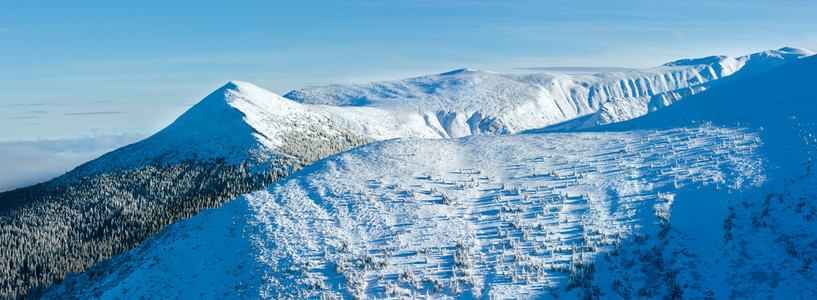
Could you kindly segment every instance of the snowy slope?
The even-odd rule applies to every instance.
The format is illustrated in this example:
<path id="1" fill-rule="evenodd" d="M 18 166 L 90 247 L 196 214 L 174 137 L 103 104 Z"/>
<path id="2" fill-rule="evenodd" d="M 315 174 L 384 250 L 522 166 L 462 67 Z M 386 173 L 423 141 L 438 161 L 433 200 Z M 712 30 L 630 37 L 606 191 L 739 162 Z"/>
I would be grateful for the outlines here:
<path id="1" fill-rule="evenodd" d="M 697 126 L 742 127 L 757 134 L 766 146 L 760 148 L 767 166 L 764 175 L 766 182 L 763 186 L 743 192 L 729 202 L 728 211 L 721 211 L 716 218 L 723 220 L 724 240 L 715 249 L 710 245 L 692 244 L 684 247 L 702 249 L 695 257 L 676 260 L 677 265 L 694 262 L 705 262 L 724 277 L 720 279 L 737 287 L 728 293 L 730 297 L 760 298 L 757 293 L 784 297 L 781 293 L 804 286 L 814 287 L 816 275 L 811 264 L 817 257 L 817 236 L 815 220 L 817 213 L 817 177 L 814 173 L 813 157 L 817 150 L 817 139 L 814 135 L 817 122 L 817 57 L 811 56 L 761 74 L 725 83 L 666 108 L 637 119 L 590 129 L 601 131 L 627 131 L 637 129 L 663 130 L 686 126 Z M 683 218 L 673 220 L 678 226 L 695 228 L 696 224 Z M 692 209 L 696 211 L 714 211 L 709 203 L 701 203 Z M 815 291 L 809 290 L 801 294 L 802 298 L 815 298 Z M 740 282 L 749 279 L 763 284 L 748 284 Z M 795 282 L 793 287 L 775 286 L 779 283 L 791 284 Z"/>
<path id="2" fill-rule="evenodd" d="M 484 136 L 455 140 L 397 140 L 365 146 L 317 163 L 260 192 L 256 192 L 172 226 L 138 248 L 92 271 L 97 278 L 86 283 L 87 278 L 68 279 L 61 291 L 77 297 L 180 297 L 208 295 L 278 298 L 293 295 L 299 297 L 332 294 L 345 297 L 366 295 L 376 298 L 406 295 L 462 296 L 545 297 L 552 286 L 554 293 L 572 295 L 583 289 L 566 290 L 574 261 L 591 262 L 620 243 L 631 244 L 637 235 L 656 235 L 661 217 L 667 218 L 679 185 L 693 187 L 710 184 L 708 192 L 726 196 L 728 186 L 740 187 L 735 177 L 743 178 L 742 185 L 753 185 L 758 173 L 754 137 L 738 131 L 705 128 L 692 130 L 645 131 L 603 135 L 590 133 L 507 136 Z M 723 155 L 722 145 L 735 145 L 741 155 Z M 196 275 L 221 274 L 215 282 Z M 725 173 L 725 169 L 739 169 L 740 173 Z M 724 190 L 714 191 L 716 185 L 724 186 Z"/>
<path id="3" fill-rule="evenodd" d="M 148 164 L 160 165 L 181 163 L 191 159 L 200 162 L 224 159 L 230 164 L 269 162 L 275 158 L 288 159 L 304 154 L 298 143 L 318 145 L 347 143 L 345 149 L 349 148 L 353 140 L 364 139 L 341 126 L 325 115 L 307 106 L 290 100 L 248 83 L 233 80 L 212 93 L 187 111 L 169 126 L 144 141 L 117 150 L 93 162 L 87 167 L 92 170 L 98 166 L 112 166 L 125 169 Z M 316 153 L 317 159 L 333 153 L 320 156 Z"/>
<path id="4" fill-rule="evenodd" d="M 742 195 L 739 201 L 732 201 L 730 215 L 725 220 L 724 227 L 731 228 L 727 236 L 728 240 L 723 248 L 728 250 L 731 265 L 713 264 L 733 274 L 736 282 L 751 277 L 768 283 L 760 286 L 743 285 L 743 290 L 734 290 L 732 297 L 754 297 L 755 292 L 784 292 L 787 287 L 774 287 L 775 282 L 791 283 L 801 279 L 807 279 L 800 286 L 814 287 L 817 277 L 812 264 L 817 258 L 817 179 L 813 158 L 817 152 L 817 66 L 817 57 L 812 56 L 783 66 L 761 75 L 722 85 L 639 119 L 603 127 L 598 130 L 631 130 L 635 128 L 665 128 L 704 123 L 719 126 L 742 126 L 758 132 L 759 137 L 767 146 L 762 148 L 764 156 L 770 163 L 766 173 L 767 185 Z M 803 298 L 816 298 L 814 291 L 803 294 Z"/>
<path id="5" fill-rule="evenodd" d="M 696 66 L 705 65 L 710 66 L 710 76 L 717 74 L 724 74 L 719 77 L 729 76 L 726 80 L 701 81 L 688 87 L 646 96 L 626 98 L 614 98 L 602 104 L 598 111 L 585 118 L 567 121 L 563 124 L 554 125 L 552 129 L 558 130 L 584 128 L 624 121 L 635 118 L 662 108 L 705 90 L 712 86 L 760 73 L 774 68 L 789 62 L 816 54 L 810 50 L 793 47 L 784 47 L 777 50 L 769 50 L 735 58 L 724 56 L 714 56 L 698 59 L 685 59 L 665 64 L 664 66 Z"/>
<path id="6" fill-rule="evenodd" d="M 222 207 L 173 224 L 137 248 L 49 290 L 48 297 L 229 297 L 266 298 L 341 297 L 404 298 L 410 296 L 527 298 L 572 297 L 804 298 L 816 298 L 814 262 L 817 239 L 814 222 L 817 179 L 813 173 L 815 102 L 817 98 L 817 57 L 809 57 L 767 72 L 720 85 L 644 117 L 591 132 L 477 136 L 443 140 L 402 139 L 371 144 L 322 160 L 263 190 L 240 197 Z"/>
<path id="7" fill-rule="evenodd" d="M 132 248 L 171 222 L 193 216 L 203 209 L 217 207 L 242 194 L 260 189 L 317 160 L 371 141 L 347 130 L 321 113 L 247 83 L 231 82 L 209 95 L 162 131 L 142 141 L 117 149 L 50 181 L 32 186 L 0 193 L 0 263 L 0 298 L 16 298 L 27 293 L 35 296 L 38 289 L 71 272 L 80 272 L 104 259 Z"/>
<path id="8" fill-rule="evenodd" d="M 637 117 L 667 104 L 673 97 L 651 99 L 660 94 L 693 87 L 735 74 L 754 74 L 814 53 L 807 50 L 787 47 L 735 58 L 722 56 L 682 60 L 649 69 L 626 72 L 601 73 L 593 75 L 535 74 L 504 74 L 468 69 L 463 69 L 441 74 L 400 80 L 348 85 L 337 85 L 293 91 L 284 96 L 303 103 L 325 105 L 324 109 L 337 120 L 357 132 L 380 139 L 405 136 L 434 137 L 459 137 L 481 132 L 510 133 L 539 128 L 603 110 L 587 124 L 606 123 Z"/>

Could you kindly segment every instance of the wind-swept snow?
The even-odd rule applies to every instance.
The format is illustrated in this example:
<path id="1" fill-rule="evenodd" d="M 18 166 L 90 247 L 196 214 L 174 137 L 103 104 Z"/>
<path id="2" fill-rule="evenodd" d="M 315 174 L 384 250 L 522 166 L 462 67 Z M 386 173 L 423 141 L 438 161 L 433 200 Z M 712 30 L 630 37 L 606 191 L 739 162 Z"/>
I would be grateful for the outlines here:
<path id="1" fill-rule="evenodd" d="M 464 69 L 435 75 L 399 80 L 347 85 L 336 85 L 292 91 L 284 96 L 303 103 L 323 105 L 325 110 L 340 122 L 362 134 L 379 139 L 409 136 L 426 137 L 459 137 L 477 133 L 511 133 L 543 127 L 586 115 L 596 113 L 588 122 L 577 126 L 586 127 L 634 118 L 674 102 L 680 96 L 694 93 L 704 89 L 699 86 L 734 74 L 742 76 L 757 73 L 812 54 L 809 50 L 787 47 L 735 58 L 720 56 L 678 61 L 654 68 L 624 72 L 599 73 L 594 75 L 534 74 L 505 74 L 469 69 Z"/>
<path id="2" fill-rule="evenodd" d="M 571 120 L 554 126 L 550 128 L 557 131 L 567 129 L 586 128 L 629 120 L 668 106 L 685 98 L 705 90 L 712 86 L 760 73 L 799 59 L 816 54 L 809 50 L 793 47 L 784 47 L 777 50 L 769 50 L 735 58 L 724 56 L 714 56 L 697 59 L 685 59 L 665 64 L 664 67 L 672 67 L 687 66 L 695 68 L 705 67 L 699 73 L 702 77 L 690 80 L 690 86 L 645 96 L 626 98 L 619 97 L 613 98 L 602 104 L 598 111 L 584 118 Z"/>
<path id="3" fill-rule="evenodd" d="M 177 164 L 187 160 L 207 161 L 217 159 L 225 159 L 227 163 L 237 165 L 243 162 L 264 163 L 274 159 L 289 159 L 305 154 L 300 148 L 329 144 L 347 143 L 351 140 L 365 139 L 348 130 L 325 115 L 307 106 L 290 100 L 248 83 L 233 80 L 215 91 L 191 108 L 166 128 L 142 142 L 120 149 L 93 162 L 94 165 L 106 165 L 124 168 L 150 164 Z M 312 153 L 310 157 L 322 158 L 319 153 Z"/>
<path id="4" fill-rule="evenodd" d="M 456 139 L 401 139 L 371 144 L 322 160 L 269 187 L 170 226 L 136 248 L 48 290 L 47 297 L 285 298 L 318 297 L 497 297 L 501 298 L 584 297 L 815 297 L 814 251 L 815 179 L 812 173 L 814 146 L 816 61 L 807 50 L 785 48 L 737 58 L 717 57 L 679 61 L 643 71 L 574 76 L 550 74 L 513 75 L 466 69 L 412 79 L 307 89 L 287 94 L 295 102 L 246 83 L 232 82 L 202 101 L 168 128 L 145 141 L 120 149 L 78 170 L 91 174 L 107 165 L 134 166 L 215 159 L 240 164 L 251 162 L 262 167 L 301 165 L 371 139 L 461 137 L 481 133 L 512 133 L 541 127 L 583 115 L 582 122 L 621 121 L 655 110 L 643 118 L 599 128 L 595 132 L 473 136 Z M 788 61 L 795 61 L 772 71 L 761 72 Z"/>
<path id="5" fill-rule="evenodd" d="M 659 231 L 661 219 L 668 219 L 675 194 L 709 185 L 709 193 L 727 198 L 729 189 L 760 184 L 755 136 L 736 130 L 700 128 L 691 130 L 641 131 L 601 135 L 594 133 L 475 137 L 457 140 L 398 140 L 366 146 L 319 162 L 262 191 L 246 195 L 220 208 L 174 225 L 140 247 L 92 271 L 103 279 L 84 282 L 85 278 L 69 279 L 63 290 L 81 298 L 89 296 L 114 297 L 209 295 L 279 298 L 327 295 L 344 296 L 396 297 L 430 295 L 436 297 L 493 295 L 505 298 L 533 298 L 562 293 L 572 284 L 570 295 L 585 290 L 583 279 L 569 279 L 589 270 L 577 270 L 575 264 L 591 265 L 602 254 Z M 199 280 L 195 276 L 202 273 L 223 275 L 214 286 L 205 276 Z M 727 147 L 734 147 L 740 154 L 726 156 Z"/>
<path id="6" fill-rule="evenodd" d="M 814 270 L 808 266 L 814 257 L 814 177 L 810 158 L 817 142 L 813 136 L 817 58 L 807 58 L 766 73 L 718 86 L 643 118 L 603 128 L 606 132 L 550 133 L 503 136 L 487 135 L 448 140 L 396 140 L 372 144 L 325 159 L 259 192 L 246 195 L 219 208 L 171 226 L 140 247 L 92 270 L 95 279 L 85 275 L 73 278 L 51 292 L 87 297 L 218 295 L 226 297 L 407 297 L 411 296 L 529 298 L 554 297 L 750 297 L 814 297 Z M 206 277 L 196 280 L 200 274 L 226 274 L 213 286 Z"/>
<path id="7" fill-rule="evenodd" d="M 144 140 L 113 151 L 48 182 L 28 187 L 0 193 L 0 274 L 0 298 L 35 297 L 39 289 L 70 272 L 81 272 L 90 266 L 132 248 L 171 222 L 193 216 L 203 209 L 217 207 L 242 194 L 260 189 L 317 160 L 371 141 L 347 130 L 324 115 L 296 102 L 278 96 L 247 83 L 231 82 L 211 94 L 162 131 Z"/>

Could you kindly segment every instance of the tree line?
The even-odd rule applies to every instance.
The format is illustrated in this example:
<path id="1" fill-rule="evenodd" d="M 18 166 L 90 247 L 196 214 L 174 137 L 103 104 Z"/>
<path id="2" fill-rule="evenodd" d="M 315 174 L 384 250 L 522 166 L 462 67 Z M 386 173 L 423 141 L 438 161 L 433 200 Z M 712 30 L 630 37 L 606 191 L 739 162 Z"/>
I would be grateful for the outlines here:
<path id="1" fill-rule="evenodd" d="M 343 130 L 340 135 L 327 133 L 317 126 L 305 130 L 308 134 L 284 134 L 284 145 L 271 155 L 255 155 L 239 164 L 229 164 L 225 158 L 200 161 L 190 159 L 172 164 L 149 164 L 133 169 L 89 173 L 82 166 L 54 180 L 28 187 L 0 193 L 0 299 L 36 298 L 44 288 L 53 283 L 58 283 L 70 272 L 82 272 L 96 263 L 133 248 L 168 224 L 194 215 L 205 209 L 215 208 L 243 194 L 261 189 L 317 160 L 372 141 Z"/>

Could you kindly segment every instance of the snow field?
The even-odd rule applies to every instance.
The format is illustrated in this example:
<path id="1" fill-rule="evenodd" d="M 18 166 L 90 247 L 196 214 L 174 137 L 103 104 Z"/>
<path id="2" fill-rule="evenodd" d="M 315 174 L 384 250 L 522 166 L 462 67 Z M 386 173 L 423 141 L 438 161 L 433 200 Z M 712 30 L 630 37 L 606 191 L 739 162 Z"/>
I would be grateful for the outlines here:
<path id="1" fill-rule="evenodd" d="M 470 137 L 441 140 L 404 139 L 373 143 L 320 161 L 263 190 L 240 197 L 222 207 L 170 226 L 137 248 L 68 281 L 52 290 L 51 297 L 179 297 L 182 293 L 252 298 L 546 298 L 550 297 L 621 298 L 720 298 L 813 297 L 815 272 L 811 264 L 815 260 L 813 155 L 816 151 L 814 101 L 815 58 L 809 57 L 759 75 L 693 91 L 665 95 L 672 101 L 683 100 L 639 119 L 599 128 L 594 132 L 505 135 L 478 135 L 482 132 L 509 133 L 526 126 L 509 127 L 490 113 L 457 111 L 507 98 L 506 107 L 524 107 L 524 113 L 538 114 L 524 99 L 493 94 L 489 78 L 498 77 L 501 92 L 514 76 L 468 70 L 403 81 L 315 89 L 311 106 L 351 131 L 381 138 L 396 134 L 436 138 L 471 133 Z M 720 57 L 674 62 L 659 69 L 699 68 L 712 74 L 741 67 L 752 71 L 786 56 L 784 49 L 751 55 L 762 64 L 707 65 L 725 60 Z M 624 99 L 619 116 L 634 117 L 641 107 Z M 622 91 L 650 91 L 638 88 L 644 81 L 618 84 Z M 529 75 L 525 80 L 541 79 L 545 84 L 568 77 Z M 359 97 L 357 88 L 377 92 Z M 688 74 L 670 80 L 699 78 Z M 332 96 L 327 100 L 315 95 L 326 92 Z M 368 120 L 365 111 L 380 112 Z M 228 224 L 227 228 L 212 228 L 212 224 Z M 411 98 L 417 93 L 428 95 L 421 99 Z"/>
<path id="2" fill-rule="evenodd" d="M 429 296 L 435 298 L 460 297 L 537 298 L 560 294 L 593 292 L 587 277 L 599 256 L 653 235 L 671 219 L 670 208 L 677 192 L 707 185 L 720 188 L 721 195 L 737 185 L 736 177 L 751 178 L 755 172 L 757 140 L 755 135 L 736 129 L 703 127 L 686 129 L 599 134 L 587 133 L 505 136 L 481 136 L 455 140 L 396 140 L 369 145 L 323 160 L 262 191 L 243 196 L 222 208 L 179 223 L 117 260 L 137 260 L 124 265 L 109 263 L 111 274 L 128 268 L 132 274 L 92 284 L 83 291 L 104 290 L 106 296 L 175 296 L 179 289 L 218 295 L 224 287 L 241 286 L 238 295 L 250 297 L 399 298 Z M 211 287 L 208 280 L 195 280 L 198 268 L 170 268 L 164 263 L 151 266 L 148 262 L 178 259 L 193 260 L 207 273 L 230 274 Z M 213 217 L 228 228 L 212 230 Z M 741 174 L 725 173 L 724 169 L 744 168 Z M 219 234 L 228 231 L 245 239 Z M 201 235 L 201 230 L 211 230 L 213 234 Z M 231 224 L 230 217 L 243 219 Z"/>

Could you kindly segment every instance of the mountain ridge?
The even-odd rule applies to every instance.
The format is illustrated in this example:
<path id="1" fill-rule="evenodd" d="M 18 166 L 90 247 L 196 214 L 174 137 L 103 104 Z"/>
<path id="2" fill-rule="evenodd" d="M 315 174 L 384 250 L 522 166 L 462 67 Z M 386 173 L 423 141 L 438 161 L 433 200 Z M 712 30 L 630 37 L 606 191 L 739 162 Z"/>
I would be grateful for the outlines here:
<path id="1" fill-rule="evenodd" d="M 321 105 L 349 126 L 373 123 L 359 114 L 346 113 L 339 108 L 354 107 L 358 110 L 365 110 L 386 120 L 402 118 L 400 122 L 384 124 L 384 128 L 402 128 L 400 132 L 410 132 L 423 137 L 436 137 L 427 130 L 441 138 L 458 137 L 478 133 L 512 133 L 544 127 L 587 115 L 596 114 L 589 123 L 579 125 L 583 127 L 595 126 L 597 121 L 610 122 L 643 115 L 673 98 L 649 100 L 658 95 L 691 88 L 696 93 L 702 84 L 728 78 L 732 75 L 741 75 L 759 72 L 814 53 L 804 49 L 785 47 L 780 49 L 760 52 L 739 57 L 715 56 L 698 60 L 679 61 L 648 69 L 587 75 L 570 75 L 545 73 L 523 74 L 507 74 L 467 69 L 460 69 L 440 74 L 395 80 L 321 87 L 291 91 L 283 96 L 301 103 Z M 376 139 L 391 138 L 406 135 L 394 132 L 380 135 Z M 598 113 L 600 109 L 623 112 L 620 115 L 606 115 Z M 405 125 L 407 119 L 415 120 L 411 126 Z M 620 100 L 618 105 L 610 100 Z M 429 128 L 421 128 L 423 123 Z"/>
<path id="2" fill-rule="evenodd" d="M 193 216 L 204 209 L 218 207 L 242 194 L 259 189 L 319 159 L 372 141 L 347 130 L 320 113 L 246 83 L 232 82 L 220 88 L 192 107 L 173 123 L 161 131 L 143 140 L 105 154 L 49 181 L 35 185 L 0 193 L 0 240 L 7 241 L 0 254 L 0 281 L 0 298 L 27 296 L 35 297 L 41 288 L 64 277 L 68 272 L 80 272 L 103 259 L 134 247 L 161 228 L 175 221 Z"/>
<path id="3" fill-rule="evenodd" d="M 708 67 L 700 72 L 718 80 L 698 80 L 690 86 L 647 96 L 631 98 L 613 98 L 601 104 L 599 110 L 583 118 L 571 120 L 550 126 L 552 130 L 581 129 L 623 121 L 650 113 L 714 86 L 737 80 L 743 77 L 751 76 L 806 57 L 812 56 L 816 53 L 806 49 L 786 46 L 777 50 L 769 50 L 733 58 L 726 56 L 714 56 L 698 59 L 686 59 L 665 64 L 664 66 L 700 66 L 703 61 Z"/>
<path id="4" fill-rule="evenodd" d="M 665 109 L 626 122 L 575 132 L 504 135 L 477 135 L 455 139 L 397 139 L 369 144 L 322 160 L 262 190 L 241 197 L 220 208 L 174 224 L 138 247 L 67 281 L 48 290 L 45 298 L 139 295 L 178 297 L 205 295 L 255 298 L 398 298 L 430 296 L 438 298 L 633 298 L 815 297 L 814 270 L 810 265 L 815 254 L 815 177 L 811 157 L 817 150 L 814 136 L 817 57 L 808 57 L 753 76 L 749 76 L 703 91 Z M 214 285 L 196 280 L 197 274 L 228 274 Z"/>
<path id="5" fill-rule="evenodd" d="M 8 264 L 0 266 L 0 297 L 20 295 L 31 287 L 30 295 L 37 295 L 38 289 L 70 272 L 79 272 L 102 259 L 132 248 L 167 224 L 196 214 L 202 210 L 219 206 L 245 193 L 258 190 L 315 161 L 372 141 L 405 137 L 440 139 L 473 135 L 514 133 L 594 111 L 616 96 L 632 99 L 681 86 L 685 88 L 702 81 L 719 78 L 710 66 L 698 65 L 692 67 L 667 66 L 634 72 L 573 76 L 554 74 L 505 74 L 468 70 L 446 75 L 433 75 L 402 80 L 319 88 L 290 100 L 250 84 L 237 81 L 227 83 L 198 103 L 175 122 L 155 135 L 107 154 L 49 182 L 0 194 L 0 238 L 18 246 L 2 253 Z M 327 93 L 320 97 L 306 99 L 302 97 Z M 329 105 L 336 100 L 342 105 Z"/>

